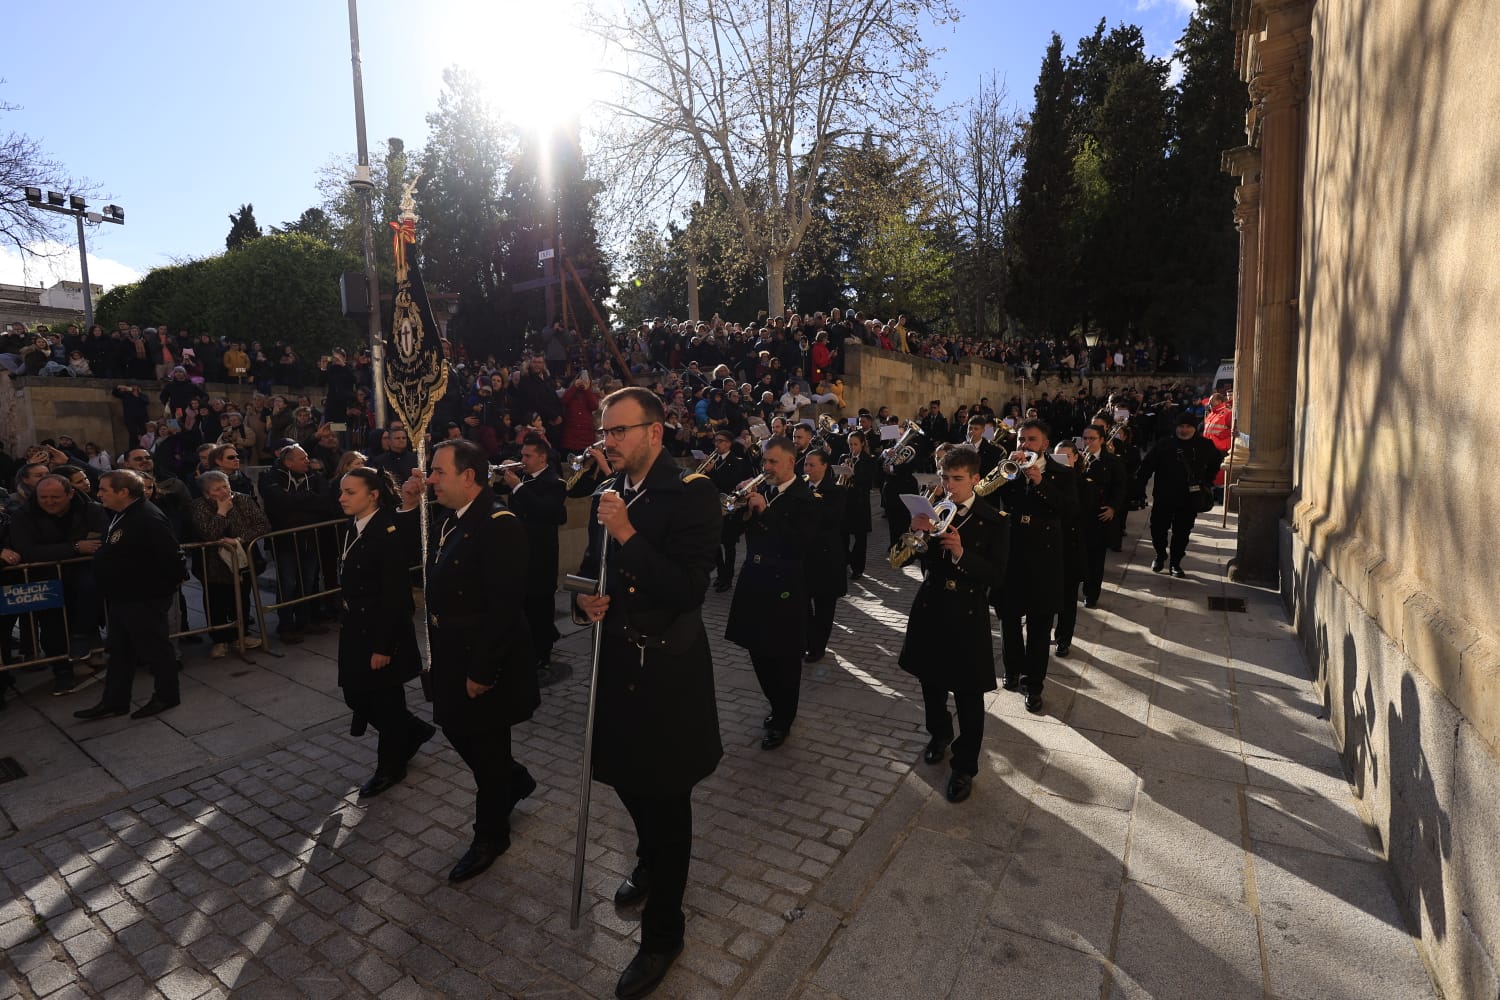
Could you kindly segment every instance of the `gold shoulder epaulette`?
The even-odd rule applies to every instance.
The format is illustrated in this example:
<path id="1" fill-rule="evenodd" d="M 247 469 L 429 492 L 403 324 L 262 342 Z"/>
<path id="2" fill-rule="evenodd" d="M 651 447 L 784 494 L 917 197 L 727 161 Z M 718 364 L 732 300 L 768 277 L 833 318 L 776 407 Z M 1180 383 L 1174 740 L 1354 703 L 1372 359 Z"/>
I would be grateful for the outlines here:
<path id="1" fill-rule="evenodd" d="M 491 517 L 493 519 L 499 518 L 503 516 L 515 516 L 510 510 L 499 510 L 492 512 Z"/>
<path id="2" fill-rule="evenodd" d="M 699 473 L 692 473 L 683 477 L 683 482 L 691 482 L 696 480 L 705 479 L 705 480 L 709 478 L 707 475 Z"/>

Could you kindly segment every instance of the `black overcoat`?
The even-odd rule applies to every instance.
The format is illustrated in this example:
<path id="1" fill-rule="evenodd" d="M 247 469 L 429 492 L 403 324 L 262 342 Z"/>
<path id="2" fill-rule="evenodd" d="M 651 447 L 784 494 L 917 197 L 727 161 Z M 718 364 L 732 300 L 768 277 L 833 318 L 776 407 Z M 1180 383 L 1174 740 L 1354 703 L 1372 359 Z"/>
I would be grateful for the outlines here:
<path id="1" fill-rule="evenodd" d="M 919 556 L 925 577 L 915 596 L 898 663 L 903 669 L 924 681 L 957 693 L 983 693 L 997 688 L 988 595 L 1005 576 L 1010 542 L 1010 517 L 976 496 L 967 519 L 955 519 L 964 549 L 963 556 L 956 565 L 940 545 L 930 540 L 928 551 Z"/>
<path id="2" fill-rule="evenodd" d="M 745 529 L 747 552 L 735 588 L 724 638 L 753 652 L 771 656 L 801 657 L 806 648 L 806 623 L 810 596 L 804 563 L 817 531 L 818 519 L 813 506 L 816 502 L 806 482 L 796 477 L 759 514 L 746 514 Z"/>
<path id="3" fill-rule="evenodd" d="M 806 569 L 809 594 L 814 597 L 843 596 L 848 592 L 847 580 L 848 560 L 843 538 L 843 527 L 848 491 L 838 486 L 830 468 L 825 474 L 821 485 L 814 487 L 809 483 L 817 525 L 816 534 L 807 552 Z"/>
<path id="4" fill-rule="evenodd" d="M 536 477 L 521 484 L 509 494 L 509 509 L 521 519 L 528 538 L 528 591 L 552 594 L 556 589 L 559 570 L 559 529 L 567 520 L 566 502 L 567 492 L 566 486 L 558 472 L 548 465 Z"/>
<path id="5" fill-rule="evenodd" d="M 340 534 L 340 632 L 338 654 L 338 684 L 347 690 L 364 692 L 400 686 L 418 675 L 421 666 L 413 620 L 414 612 L 410 568 L 416 561 L 411 558 L 411 519 L 383 509 L 375 512 L 361 533 L 356 534 L 352 519 Z M 369 667 L 372 654 L 391 656 L 391 663 L 377 671 Z"/>
<path id="6" fill-rule="evenodd" d="M 461 517 L 441 507 L 432 508 L 426 590 L 426 606 L 431 649 L 431 686 L 434 716 L 439 725 L 466 733 L 478 733 L 498 725 L 512 725 L 529 719 L 541 701 L 524 605 L 528 553 L 526 532 L 518 517 L 500 507 L 490 489 L 483 488 Z M 468 698 L 467 679 L 491 688 L 477 698 Z M 398 516 L 417 517 L 413 511 Z"/>
<path id="7" fill-rule="evenodd" d="M 1045 460 L 1041 481 L 1033 486 L 1023 474 L 1005 484 L 997 491 L 1010 515 L 1010 551 L 1003 585 L 995 603 L 1001 617 L 1025 614 L 1045 614 L 1057 611 L 1063 590 L 1065 547 L 1064 525 L 1076 517 L 1078 498 L 1073 470 L 1050 459 Z"/>
<path id="8" fill-rule="evenodd" d="M 714 771 L 722 755 L 710 648 L 700 611 L 715 561 L 721 526 L 718 492 L 707 476 L 683 472 L 664 450 L 645 478 L 644 489 L 629 506 L 629 518 L 636 532 L 624 545 L 609 540 L 607 592 L 611 599 L 601 650 L 593 750 L 593 777 L 623 792 L 659 796 L 683 793 Z M 589 518 L 589 542 L 579 574 L 596 578 L 602 529 L 597 523 L 597 494 Z M 623 489 L 614 476 L 600 484 L 600 489 Z M 646 637 L 644 651 L 631 637 Z"/>
<path id="9" fill-rule="evenodd" d="M 1088 546 L 1105 546 L 1113 536 L 1116 523 L 1124 517 L 1127 497 L 1127 475 L 1123 460 L 1103 449 L 1092 461 L 1084 457 L 1078 471 L 1080 516 L 1082 520 L 1085 541 Z M 1116 517 L 1110 522 L 1101 522 L 1098 518 L 1099 512 L 1105 507 L 1113 508 Z"/>
<path id="10" fill-rule="evenodd" d="M 850 534 L 867 533 L 873 530 L 870 500 L 871 491 L 875 488 L 880 461 L 868 454 L 863 454 L 856 460 L 848 457 L 844 463 L 853 466 L 853 476 L 847 489 L 843 530 Z"/>

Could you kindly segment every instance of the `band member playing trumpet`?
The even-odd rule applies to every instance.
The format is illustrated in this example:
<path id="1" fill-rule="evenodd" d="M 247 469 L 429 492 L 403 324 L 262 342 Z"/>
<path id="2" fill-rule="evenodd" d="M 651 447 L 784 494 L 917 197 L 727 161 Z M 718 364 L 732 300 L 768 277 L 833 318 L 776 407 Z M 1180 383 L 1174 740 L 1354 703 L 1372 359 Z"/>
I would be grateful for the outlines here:
<path id="1" fill-rule="evenodd" d="M 566 676 L 566 664 L 559 673 L 551 669 L 551 653 L 559 635 L 554 623 L 559 561 L 559 528 L 567 522 L 565 487 L 559 474 L 551 465 L 551 448 L 543 436 L 533 433 L 524 437 L 519 467 L 503 469 L 502 486 L 508 497 L 508 509 L 522 520 L 528 539 L 528 553 L 525 612 L 531 636 L 539 685 L 547 686 Z"/>
<path id="2" fill-rule="evenodd" d="M 817 532 L 808 553 L 806 574 L 811 601 L 807 635 L 806 662 L 817 662 L 823 658 L 831 632 L 837 600 L 848 592 L 845 554 L 842 547 L 842 532 L 847 492 L 834 481 L 826 451 L 812 450 L 805 459 L 806 480 L 815 501 L 814 506 L 817 517 Z"/>
<path id="3" fill-rule="evenodd" d="M 714 453 L 705 471 L 720 494 L 732 494 L 738 485 L 754 475 L 754 466 L 744 455 L 743 446 L 736 442 L 728 430 L 718 430 L 714 436 Z M 722 519 L 720 542 L 716 560 L 716 578 L 714 587 L 716 592 L 723 593 L 731 589 L 735 571 L 737 543 L 743 531 L 743 519 L 737 516 L 727 516 Z"/>
<path id="4" fill-rule="evenodd" d="M 1063 525 L 1076 515 L 1077 493 L 1071 469 L 1045 457 L 1049 449 L 1050 428 L 1040 420 L 1030 419 L 1018 426 L 1017 438 L 1020 448 L 1010 458 L 1023 468 L 997 491 L 1011 517 L 1010 550 L 1004 582 L 995 605 L 1003 633 L 1004 689 L 1019 692 L 1024 678 L 1026 709 L 1032 713 L 1041 712 L 1043 687 L 1047 670 L 1053 621 L 1063 590 Z"/>
<path id="5" fill-rule="evenodd" d="M 794 474 L 795 448 L 788 439 L 773 436 L 762 444 L 762 468 L 767 481 L 748 499 L 744 514 L 747 556 L 736 585 L 724 638 L 748 650 L 757 678 L 770 706 L 761 747 L 767 751 L 783 745 L 797 713 L 800 693 L 801 664 L 806 642 L 809 599 L 804 561 L 817 529 L 815 502 L 806 483 Z"/>
<path id="6" fill-rule="evenodd" d="M 605 397 L 601 416 L 610 460 L 619 472 L 596 492 L 589 525 L 602 525 L 609 539 L 593 526 L 580 574 L 596 573 L 602 544 L 609 545 L 604 596 L 576 596 L 575 622 L 603 622 L 592 760 L 593 778 L 613 787 L 636 825 L 638 864 L 614 895 L 616 906 L 631 907 L 644 900 L 640 950 L 617 981 L 616 996 L 629 1000 L 647 995 L 658 985 L 682 950 L 685 921 L 682 905 L 692 851 L 691 789 L 715 770 L 722 755 L 710 648 L 700 613 L 722 524 L 717 492 L 706 476 L 682 471 L 662 448 L 665 414 L 660 400 L 647 389 L 628 386 Z"/>
<path id="7" fill-rule="evenodd" d="M 969 795 L 977 767 L 984 722 L 984 695 L 997 687 L 988 605 L 989 592 L 1004 578 L 1010 540 L 1007 516 L 973 494 L 978 478 L 978 454 L 972 447 L 960 446 L 947 451 L 940 466 L 948 500 L 958 506 L 947 529 L 931 537 L 931 544 L 919 557 L 925 576 L 914 600 L 898 664 L 921 681 L 929 741 L 922 756 L 928 765 L 941 762 L 952 745 L 951 773 L 944 793 L 950 802 L 963 802 Z M 912 530 L 932 532 L 935 526 L 929 517 L 913 517 Z M 951 691 L 958 717 L 958 735 L 956 740 L 946 701 Z"/>
<path id="8" fill-rule="evenodd" d="M 1116 525 L 1115 520 L 1123 517 L 1130 483 L 1123 461 L 1104 447 L 1104 430 L 1092 424 L 1083 430 L 1084 453 L 1078 473 L 1080 484 L 1080 509 L 1084 527 L 1085 559 L 1082 592 L 1086 609 L 1097 607 L 1101 596 L 1106 548 L 1110 547 Z"/>

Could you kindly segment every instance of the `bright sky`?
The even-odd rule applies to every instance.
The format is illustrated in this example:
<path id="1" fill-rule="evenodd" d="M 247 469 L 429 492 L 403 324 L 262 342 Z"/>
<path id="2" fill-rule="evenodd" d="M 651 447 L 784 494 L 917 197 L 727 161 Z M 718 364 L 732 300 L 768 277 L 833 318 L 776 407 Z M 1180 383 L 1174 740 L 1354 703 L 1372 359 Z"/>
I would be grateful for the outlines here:
<path id="1" fill-rule="evenodd" d="M 253 3 L 190 3 L 183 0 L 59 0 L 8 5 L 0 101 L 22 107 L 0 116 L 0 130 L 31 134 L 71 170 L 126 210 L 125 226 L 101 225 L 89 233 L 91 281 L 108 285 L 129 280 L 155 266 L 222 251 L 230 212 L 250 201 L 261 226 L 288 222 L 317 201 L 316 174 L 332 155 L 355 153 L 347 5 L 343 0 L 259 0 Z M 599 44 L 568 30 L 576 0 L 419 0 L 362 0 L 359 10 L 367 122 L 372 151 L 393 135 L 419 147 L 426 137 L 425 114 L 436 106 L 444 68 L 457 62 L 488 80 L 497 109 L 530 124 L 547 118 L 558 106 L 541 96 L 552 92 L 564 104 L 586 101 Z M 959 24 L 934 32 L 930 41 L 946 50 L 937 67 L 946 77 L 942 98 L 960 101 L 993 69 L 1007 82 L 1011 102 L 1029 111 L 1033 85 L 1052 30 L 1071 48 L 1100 18 L 1141 24 L 1153 55 L 1170 55 L 1194 0 L 954 0 L 965 16 Z M 40 284 L 78 276 L 77 249 L 69 242 L 51 262 L 24 269 L 14 251 L 0 250 L 0 282 Z"/>

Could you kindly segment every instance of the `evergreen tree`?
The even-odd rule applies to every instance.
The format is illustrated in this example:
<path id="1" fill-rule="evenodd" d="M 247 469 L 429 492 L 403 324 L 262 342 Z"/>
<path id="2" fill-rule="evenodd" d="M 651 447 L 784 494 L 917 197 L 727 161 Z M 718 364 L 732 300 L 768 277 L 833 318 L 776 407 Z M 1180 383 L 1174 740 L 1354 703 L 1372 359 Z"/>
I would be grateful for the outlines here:
<path id="1" fill-rule="evenodd" d="M 1076 296 L 1077 239 L 1069 218 L 1074 199 L 1073 163 L 1076 147 L 1071 128 L 1073 112 L 1072 84 L 1063 63 L 1061 38 L 1054 33 L 1044 58 L 1035 90 L 1035 105 L 1024 135 L 1025 160 L 1010 239 L 1017 253 L 1012 276 L 1012 307 L 1014 313 L 1031 331 L 1061 335 L 1069 331 L 1078 315 Z"/>
<path id="2" fill-rule="evenodd" d="M 256 222 L 251 204 L 243 204 L 239 212 L 230 214 L 229 219 L 231 226 L 226 239 L 226 249 L 231 251 L 239 248 L 251 240 L 259 237 L 263 234 Z"/>
<path id="3" fill-rule="evenodd" d="M 294 233 L 306 235 L 332 245 L 334 241 L 334 232 L 332 223 L 325 211 L 318 207 L 309 207 L 297 219 L 280 227 L 271 227 L 273 233 Z"/>

